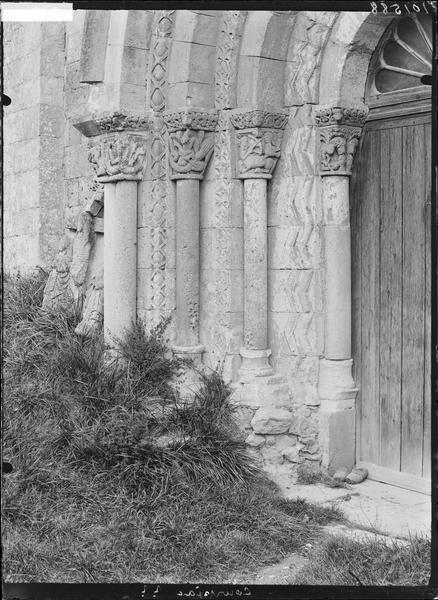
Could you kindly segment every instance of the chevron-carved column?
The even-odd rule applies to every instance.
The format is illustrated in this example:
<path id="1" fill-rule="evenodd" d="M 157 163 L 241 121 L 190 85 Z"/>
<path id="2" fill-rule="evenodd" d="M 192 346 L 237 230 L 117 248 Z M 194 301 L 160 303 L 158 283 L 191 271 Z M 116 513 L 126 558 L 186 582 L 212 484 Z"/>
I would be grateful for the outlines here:
<path id="1" fill-rule="evenodd" d="M 314 119 L 319 129 L 320 145 L 320 174 L 322 178 L 322 198 L 325 251 L 326 309 L 324 358 L 320 360 L 319 393 L 321 400 L 321 441 L 323 448 L 323 464 L 331 472 L 342 466 L 352 467 L 355 460 L 355 400 L 357 392 L 352 375 L 351 340 L 351 247 L 349 182 L 354 156 L 369 109 L 364 105 L 346 107 L 329 106 L 315 108 Z"/>
<path id="2" fill-rule="evenodd" d="M 199 329 L 200 268 L 199 251 L 199 206 L 200 182 L 203 178 L 205 170 L 213 151 L 215 131 L 218 117 L 216 111 L 199 110 L 190 108 L 166 113 L 164 119 L 169 134 L 168 143 L 168 155 L 171 180 L 176 180 L 176 342 L 173 348 L 175 354 L 191 358 L 200 363 L 204 346 L 200 344 Z"/>
<path id="3" fill-rule="evenodd" d="M 271 178 L 279 157 L 282 138 L 288 115 L 280 112 L 271 112 L 259 109 L 232 111 L 231 122 L 236 130 L 236 142 L 237 176 L 244 181 L 244 345 L 241 351 L 242 363 L 240 371 L 240 382 L 247 383 L 253 381 L 255 377 L 273 375 L 273 370 L 269 362 L 270 350 L 268 346 L 267 310 L 267 181 Z"/>
<path id="4" fill-rule="evenodd" d="M 148 116 L 128 116 L 118 113 L 77 124 L 74 126 L 85 135 L 92 138 L 88 157 L 95 170 L 96 180 L 104 185 L 105 225 L 104 248 L 104 325 L 105 341 L 112 347 L 136 319 L 137 241 L 137 204 L 138 182 L 142 179 L 146 153 L 147 132 L 150 128 L 152 122 Z"/>

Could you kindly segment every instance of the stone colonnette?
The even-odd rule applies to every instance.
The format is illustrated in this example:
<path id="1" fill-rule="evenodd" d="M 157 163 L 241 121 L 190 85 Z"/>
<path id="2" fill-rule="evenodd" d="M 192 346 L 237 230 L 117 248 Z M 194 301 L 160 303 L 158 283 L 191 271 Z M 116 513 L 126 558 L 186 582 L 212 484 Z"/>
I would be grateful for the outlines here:
<path id="1" fill-rule="evenodd" d="M 150 118 L 143 116 L 127 116 L 119 113 L 76 124 L 76 128 L 88 137 L 92 138 L 88 157 L 95 170 L 96 181 L 104 185 L 105 226 L 104 249 L 104 327 L 105 341 L 113 347 L 136 319 L 137 273 L 137 205 L 138 183 L 142 178 L 145 165 L 147 132 L 150 128 Z"/>
<path id="2" fill-rule="evenodd" d="M 319 130 L 320 142 L 320 160 L 319 165 L 322 185 L 323 223 L 325 250 L 326 309 L 325 330 L 325 355 L 320 361 L 319 394 L 321 399 L 320 418 L 320 439 L 323 465 L 331 473 L 341 466 L 353 467 L 355 458 L 355 400 L 357 392 L 352 375 L 351 338 L 351 243 L 349 193 L 349 179 L 355 154 L 368 111 L 364 105 L 348 107 L 318 107 L 314 112 L 314 120 Z"/>

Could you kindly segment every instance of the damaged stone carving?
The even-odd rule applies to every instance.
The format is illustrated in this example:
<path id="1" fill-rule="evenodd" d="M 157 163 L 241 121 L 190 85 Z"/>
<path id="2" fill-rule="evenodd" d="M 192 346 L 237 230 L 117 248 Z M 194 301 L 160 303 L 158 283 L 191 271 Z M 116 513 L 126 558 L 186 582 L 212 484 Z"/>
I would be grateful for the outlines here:
<path id="1" fill-rule="evenodd" d="M 88 157 L 96 172 L 96 176 L 99 181 L 103 183 L 114 182 L 121 180 L 127 180 L 140 181 L 142 177 L 142 173 L 145 160 L 145 148 L 141 136 L 117 134 L 119 135 L 111 135 L 100 140 L 90 149 Z"/>
<path id="2" fill-rule="evenodd" d="M 77 313 L 82 314 L 81 320 L 75 331 L 81 335 L 87 335 L 95 332 L 101 325 L 103 318 L 103 282 L 99 285 L 94 274 L 90 280 L 90 260 L 95 243 L 94 217 L 102 211 L 103 205 L 103 185 L 94 183 L 92 187 L 93 195 L 85 206 L 85 210 L 81 211 L 77 219 L 76 229 L 73 241 L 69 240 L 66 234 L 62 239 L 55 265 L 50 274 L 44 292 L 43 307 L 53 309 L 65 309 L 72 307 Z"/>
<path id="3" fill-rule="evenodd" d="M 75 331 L 78 335 L 87 336 L 92 336 L 99 332 L 103 323 L 103 269 L 100 269 L 91 279 L 85 295 L 85 301 L 83 306 L 82 317 L 81 321 L 76 328 Z"/>
<path id="4" fill-rule="evenodd" d="M 319 107 L 314 113 L 314 120 L 319 129 L 320 139 L 320 171 L 322 175 L 351 175 L 352 164 L 359 141 L 361 133 L 368 111 L 365 106 L 342 107 Z"/>
<path id="5" fill-rule="evenodd" d="M 282 113 L 273 113 L 263 110 L 256 109 L 244 112 L 235 111 L 230 118 L 231 122 L 236 129 L 236 139 L 238 154 L 237 171 L 239 178 L 270 178 L 280 155 L 281 143 L 283 135 L 283 131 L 289 115 Z"/>
<path id="6" fill-rule="evenodd" d="M 71 243 L 65 234 L 60 242 L 57 255 L 54 266 L 50 273 L 45 286 L 42 307 L 51 310 L 65 309 L 72 306 L 74 301 L 74 297 L 70 282 Z"/>

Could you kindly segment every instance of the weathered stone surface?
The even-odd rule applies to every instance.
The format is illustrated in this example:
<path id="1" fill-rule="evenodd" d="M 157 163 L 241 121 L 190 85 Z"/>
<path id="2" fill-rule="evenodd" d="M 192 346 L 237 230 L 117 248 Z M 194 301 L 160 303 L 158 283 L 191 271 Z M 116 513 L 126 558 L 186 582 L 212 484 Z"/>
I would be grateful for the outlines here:
<path id="1" fill-rule="evenodd" d="M 272 446 L 265 446 L 261 448 L 260 453 L 263 458 L 265 465 L 268 464 L 269 466 L 273 465 L 282 464 L 284 459 L 280 450 L 274 445 Z"/>
<path id="2" fill-rule="evenodd" d="M 265 444 L 265 440 L 264 436 L 251 433 L 245 440 L 245 441 L 247 445 L 255 448 L 259 448 Z"/>
<path id="3" fill-rule="evenodd" d="M 282 456 L 288 461 L 294 463 L 303 463 L 305 459 L 301 456 L 300 451 L 300 445 L 296 444 L 298 445 L 292 447 L 286 448 L 282 451 Z"/>
<path id="4" fill-rule="evenodd" d="M 288 431 L 291 425 L 292 418 L 292 414 L 288 411 L 284 409 L 259 409 L 250 423 L 255 433 L 272 434 L 270 435 L 284 433 Z"/>

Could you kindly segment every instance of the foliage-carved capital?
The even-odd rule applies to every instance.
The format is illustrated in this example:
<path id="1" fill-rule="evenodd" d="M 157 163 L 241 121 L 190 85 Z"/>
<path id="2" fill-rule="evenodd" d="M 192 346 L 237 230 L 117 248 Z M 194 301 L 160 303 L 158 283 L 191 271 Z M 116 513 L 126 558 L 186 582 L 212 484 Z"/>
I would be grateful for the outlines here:
<path id="1" fill-rule="evenodd" d="M 140 181 L 142 178 L 143 170 L 145 165 L 146 149 L 146 140 L 144 136 L 124 133 L 114 134 L 115 133 L 104 136 L 99 136 L 94 144 L 90 147 L 88 158 L 95 170 L 97 181 L 102 183 L 115 182 L 125 180 Z"/>

